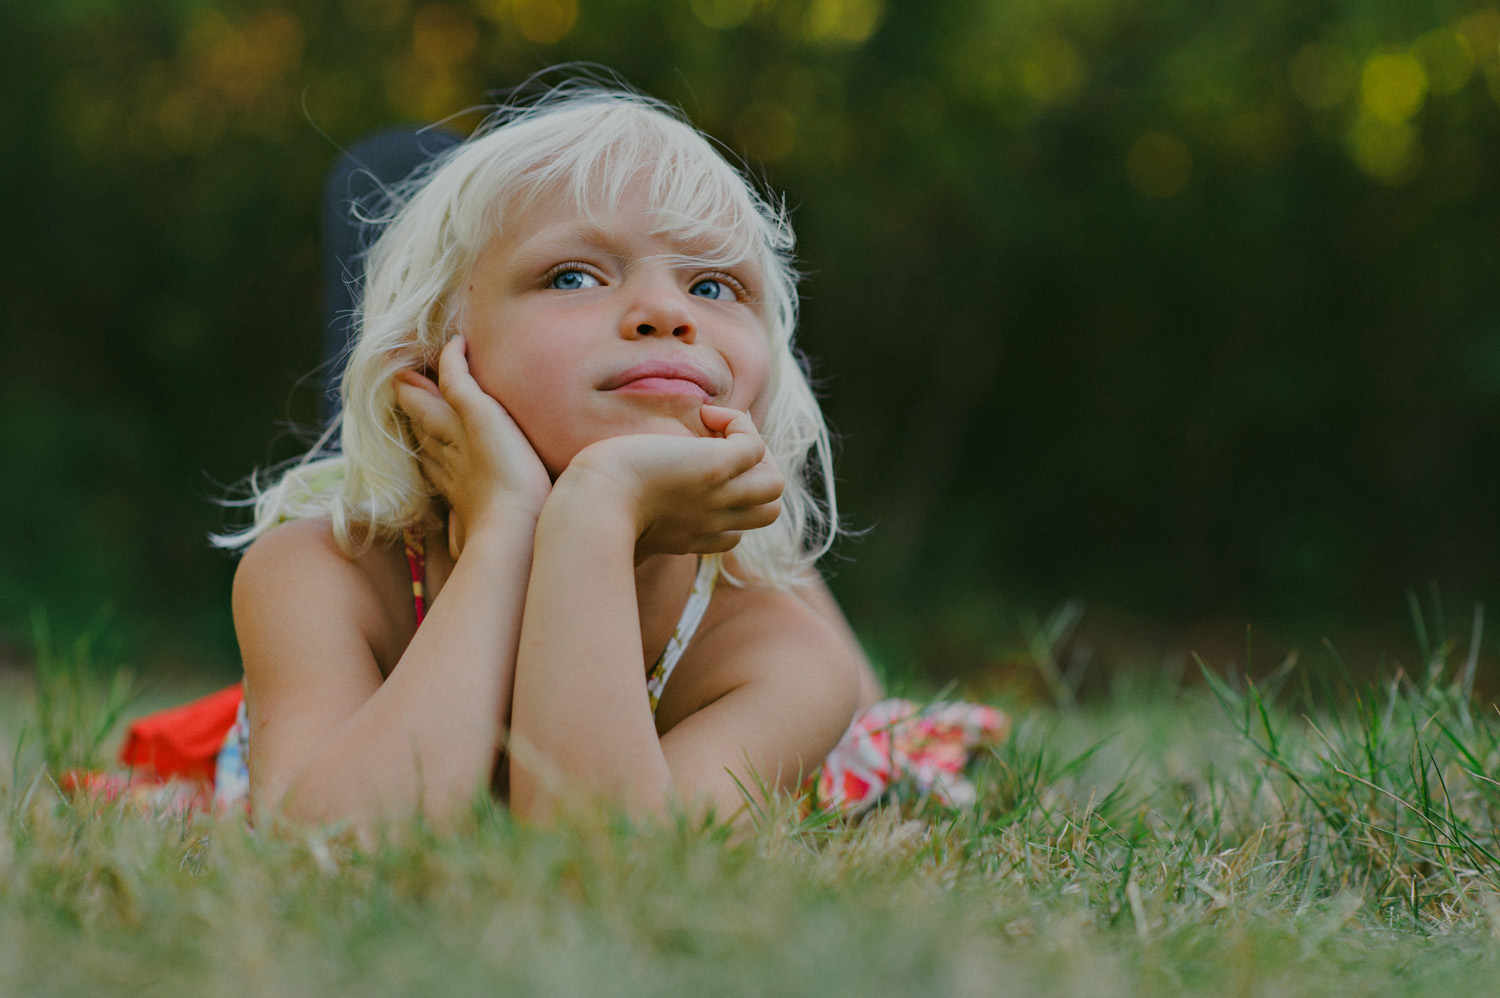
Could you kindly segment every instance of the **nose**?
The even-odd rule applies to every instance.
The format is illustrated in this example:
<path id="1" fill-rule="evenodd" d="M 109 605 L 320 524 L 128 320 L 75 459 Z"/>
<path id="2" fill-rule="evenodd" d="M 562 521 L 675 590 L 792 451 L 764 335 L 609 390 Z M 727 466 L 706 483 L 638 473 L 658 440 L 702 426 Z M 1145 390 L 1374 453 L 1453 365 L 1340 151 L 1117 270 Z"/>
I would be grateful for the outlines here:
<path id="1" fill-rule="evenodd" d="M 683 342 L 694 343 L 697 333 L 696 325 L 686 300 L 686 292 L 677 286 L 673 275 L 669 273 L 638 274 L 636 288 L 621 319 L 621 333 L 625 338 L 634 339 L 656 337 L 669 337 Z"/>

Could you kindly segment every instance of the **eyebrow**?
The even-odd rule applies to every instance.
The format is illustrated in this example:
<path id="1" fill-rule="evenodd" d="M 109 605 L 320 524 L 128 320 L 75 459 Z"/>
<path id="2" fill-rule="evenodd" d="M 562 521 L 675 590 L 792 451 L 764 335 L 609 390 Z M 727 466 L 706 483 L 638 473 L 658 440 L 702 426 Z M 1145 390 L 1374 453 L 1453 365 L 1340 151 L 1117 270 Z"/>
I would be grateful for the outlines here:
<path id="1" fill-rule="evenodd" d="M 565 256 L 571 247 L 582 243 L 622 261 L 643 257 L 619 233 L 582 218 L 547 227 L 516 246 L 513 251 L 517 259 L 529 264 L 535 259 Z M 757 291 L 764 282 L 764 276 L 760 267 L 748 254 L 728 263 L 708 260 L 709 254 L 699 251 L 690 243 L 677 238 L 669 231 L 651 234 L 664 237 L 673 247 L 673 252 L 645 254 L 646 257 L 677 256 L 687 263 L 700 263 L 705 266 L 745 272 Z"/>
<path id="2" fill-rule="evenodd" d="M 582 242 L 613 253 L 624 248 L 620 240 L 601 227 L 581 220 L 552 226 L 533 234 L 523 242 L 514 247 L 513 251 L 517 256 L 544 255 L 562 251 L 565 246 Z"/>

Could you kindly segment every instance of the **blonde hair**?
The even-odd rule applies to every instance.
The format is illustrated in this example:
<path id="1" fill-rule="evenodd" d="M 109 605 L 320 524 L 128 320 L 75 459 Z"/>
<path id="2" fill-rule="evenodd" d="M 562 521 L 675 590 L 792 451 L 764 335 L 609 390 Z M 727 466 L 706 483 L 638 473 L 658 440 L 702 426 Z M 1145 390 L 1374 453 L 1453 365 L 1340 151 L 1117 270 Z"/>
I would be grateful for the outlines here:
<path id="1" fill-rule="evenodd" d="M 698 131 L 661 103 L 635 94 L 575 85 L 556 89 L 536 103 L 499 110 L 472 136 L 391 192 L 384 230 L 368 252 L 357 336 L 341 382 L 342 412 L 317 445 L 264 488 L 256 475 L 248 483 L 254 523 L 243 531 L 213 538 L 220 547 L 242 547 L 288 518 L 328 516 L 339 544 L 350 555 L 376 537 L 393 537 L 408 526 L 438 524 L 434 497 L 423 478 L 395 399 L 392 378 L 400 371 L 435 367 L 440 350 L 457 330 L 454 300 L 479 255 L 506 222 L 541 197 L 568 197 L 585 218 L 598 206 L 617 202 L 627 185 L 642 183 L 665 231 L 708 249 L 703 263 L 722 266 L 748 260 L 765 276 L 762 302 L 771 356 L 762 433 L 771 458 L 787 482 L 777 522 L 745 534 L 734 554 L 747 577 L 773 586 L 800 582 L 839 533 L 828 429 L 793 344 L 798 310 L 792 232 L 784 206 L 761 195 Z M 340 442 L 335 452 L 325 449 L 336 431 Z"/>

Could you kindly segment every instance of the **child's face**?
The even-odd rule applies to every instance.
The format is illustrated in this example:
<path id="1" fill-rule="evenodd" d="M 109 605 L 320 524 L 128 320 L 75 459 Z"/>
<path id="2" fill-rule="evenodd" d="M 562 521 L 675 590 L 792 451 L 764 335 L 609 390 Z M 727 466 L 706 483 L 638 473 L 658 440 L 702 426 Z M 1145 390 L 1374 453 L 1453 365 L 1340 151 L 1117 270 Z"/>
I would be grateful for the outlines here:
<path id="1" fill-rule="evenodd" d="M 690 263 L 695 248 L 655 231 L 655 218 L 638 191 L 625 198 L 585 219 L 563 199 L 542 199 L 526 212 L 506 220 L 505 231 L 482 252 L 461 294 L 462 329 L 469 341 L 469 365 L 478 384 L 510 411 L 554 479 L 588 444 L 613 436 L 640 433 L 706 435 L 698 410 L 704 402 L 752 412 L 761 423 L 760 401 L 768 380 L 769 352 L 759 269 L 747 263 L 724 269 Z"/>

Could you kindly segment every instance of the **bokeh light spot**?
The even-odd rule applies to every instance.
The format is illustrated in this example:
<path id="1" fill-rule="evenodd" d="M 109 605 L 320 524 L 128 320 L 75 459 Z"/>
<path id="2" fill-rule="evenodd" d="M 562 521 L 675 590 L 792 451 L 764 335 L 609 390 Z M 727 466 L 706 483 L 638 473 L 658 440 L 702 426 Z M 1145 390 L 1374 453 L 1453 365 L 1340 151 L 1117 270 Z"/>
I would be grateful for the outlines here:
<path id="1" fill-rule="evenodd" d="M 412 42 L 414 55 L 427 65 L 438 67 L 460 65 L 471 57 L 478 43 L 478 30 L 472 19 L 462 10 L 451 3 L 426 3 L 417 10 L 412 22 Z"/>
<path id="2" fill-rule="evenodd" d="M 286 11 L 270 10 L 258 16 L 245 26 L 244 41 L 250 63 L 264 76 L 285 75 L 300 67 L 305 45 L 305 33 L 301 22 L 296 15 Z"/>
<path id="3" fill-rule="evenodd" d="M 1245 163 L 1257 166 L 1267 166 L 1284 160 L 1292 145 L 1293 139 L 1292 129 L 1283 110 L 1274 103 L 1232 115 L 1225 124 L 1223 138 L 1225 147 Z"/>
<path id="4" fill-rule="evenodd" d="M 941 130 L 947 108 L 945 94 L 926 80 L 911 79 L 894 88 L 886 95 L 881 114 L 882 120 L 896 131 L 911 136 L 929 137 Z"/>
<path id="5" fill-rule="evenodd" d="M 573 30 L 578 18 L 578 8 L 576 0 L 515 0 L 511 14 L 516 27 L 527 40 L 539 44 L 555 43 L 563 39 Z"/>
<path id="6" fill-rule="evenodd" d="M 1064 38 L 1058 35 L 1047 35 L 1026 55 L 1021 68 L 1022 83 L 1027 92 L 1040 103 L 1046 105 L 1068 103 L 1077 97 L 1086 82 L 1088 70 L 1082 55 Z"/>
<path id="7" fill-rule="evenodd" d="M 691 0 L 691 9 L 700 22 L 711 29 L 725 30 L 737 27 L 747 21 L 754 11 L 756 4 L 755 0 Z"/>
<path id="8" fill-rule="evenodd" d="M 226 114 L 232 113 L 237 124 L 244 124 L 267 137 L 276 138 L 289 116 L 292 104 L 288 81 L 302 64 L 306 34 L 299 17 L 286 11 L 273 9 L 260 12 L 242 24 L 231 23 L 221 12 L 205 10 L 194 14 L 181 41 L 183 76 L 178 93 L 155 109 L 162 142 L 178 152 L 200 152 L 217 141 Z"/>
<path id="9" fill-rule="evenodd" d="M 1466 38 L 1457 32 L 1445 29 L 1430 32 L 1420 38 L 1413 47 L 1412 52 L 1425 70 L 1430 91 L 1438 96 L 1449 96 L 1461 90 L 1471 77 L 1474 67 L 1473 53 Z"/>
<path id="10" fill-rule="evenodd" d="M 123 126 L 124 110 L 113 95 L 101 89 L 84 73 L 74 70 L 65 75 L 58 91 L 55 112 L 56 117 L 67 129 L 75 146 L 80 152 L 92 154 L 109 148 Z"/>
<path id="11" fill-rule="evenodd" d="M 1357 73 L 1357 67 L 1352 57 L 1340 46 L 1330 43 L 1314 43 L 1303 47 L 1291 60 L 1288 70 L 1289 81 L 1293 91 L 1305 105 L 1318 109 L 1331 108 L 1343 102 L 1353 88 Z"/>
<path id="12" fill-rule="evenodd" d="M 1357 166 L 1368 175 L 1383 183 L 1394 185 L 1404 183 L 1415 175 L 1419 168 L 1421 151 L 1416 131 L 1410 123 L 1400 120 L 1395 121 L 1366 114 L 1359 117 L 1351 127 L 1348 137 L 1350 153 Z"/>
<path id="13" fill-rule="evenodd" d="M 342 0 L 343 15 L 350 24 L 358 25 L 367 30 L 372 29 L 385 31 L 394 29 L 403 21 L 409 8 L 409 0 Z"/>
<path id="14" fill-rule="evenodd" d="M 409 55 L 391 61 L 387 67 L 385 83 L 388 98 L 399 113 L 414 120 L 431 121 L 445 119 L 471 100 L 475 89 L 474 81 L 448 67 L 433 67 Z"/>
<path id="15" fill-rule="evenodd" d="M 1133 185 L 1145 196 L 1160 199 L 1168 199 L 1180 193 L 1187 185 L 1191 177 L 1193 158 L 1185 142 L 1173 134 L 1162 131 L 1153 131 L 1143 135 L 1134 142 L 1126 157 L 1126 171 Z"/>
<path id="16" fill-rule="evenodd" d="M 363 78 L 351 72 L 336 70 L 326 70 L 313 76 L 305 90 L 305 103 L 308 115 L 322 129 L 334 134 L 339 134 L 356 120 L 362 104 Z"/>
<path id="17" fill-rule="evenodd" d="M 1486 9 L 1462 19 L 1458 25 L 1458 31 L 1465 39 L 1478 64 L 1484 66 L 1490 66 L 1500 62 L 1500 10 Z"/>
<path id="18" fill-rule="evenodd" d="M 197 90 L 184 90 L 170 95 L 160 103 L 157 113 L 162 142 L 175 153 L 202 154 L 211 150 L 222 135 L 224 120 L 222 109 L 208 94 Z"/>
<path id="19" fill-rule="evenodd" d="M 1401 123 L 1411 118 L 1423 106 L 1428 88 L 1428 78 L 1421 64 L 1410 54 L 1402 52 L 1384 52 L 1372 56 L 1366 61 L 1361 80 L 1361 92 L 1363 107 L 1370 116 L 1391 123 Z"/>
<path id="20" fill-rule="evenodd" d="M 803 33 L 806 40 L 856 46 L 866 41 L 880 25 L 884 14 L 883 0 L 813 0 L 807 12 Z"/>
<path id="21" fill-rule="evenodd" d="M 795 146 L 797 121 L 791 111 L 782 104 L 774 101 L 758 101 L 745 109 L 735 122 L 735 136 L 749 158 L 771 163 L 785 158 Z"/>

